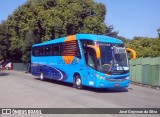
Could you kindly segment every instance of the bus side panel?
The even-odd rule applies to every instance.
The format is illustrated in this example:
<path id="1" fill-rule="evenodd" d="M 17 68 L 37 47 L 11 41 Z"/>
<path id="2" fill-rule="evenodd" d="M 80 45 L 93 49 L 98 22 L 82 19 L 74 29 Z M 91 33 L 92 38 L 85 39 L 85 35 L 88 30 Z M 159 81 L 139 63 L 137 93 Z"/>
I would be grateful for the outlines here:
<path id="1" fill-rule="evenodd" d="M 68 69 L 66 64 L 65 66 L 62 59 L 63 58 L 59 56 L 57 57 L 32 57 L 31 71 L 33 75 L 38 76 L 39 76 L 40 72 L 43 72 L 45 78 L 57 80 L 64 81 L 68 79 Z"/>
<path id="2" fill-rule="evenodd" d="M 38 76 L 39 74 L 39 65 L 35 63 L 31 63 L 31 72 L 34 76 Z"/>
<path id="3" fill-rule="evenodd" d="M 82 82 L 84 86 L 95 87 L 96 87 L 96 80 L 97 80 L 94 75 L 95 71 L 96 70 L 94 70 L 88 66 L 84 65 L 83 69 L 84 67 L 84 71 L 80 74 L 82 74 Z"/>
<path id="4" fill-rule="evenodd" d="M 80 61 L 76 58 L 78 57 L 74 57 L 74 58 L 70 64 L 66 64 L 63 60 L 64 59 L 59 60 L 62 62 L 58 63 L 59 64 L 55 66 L 60 70 L 61 70 L 65 73 L 67 78 L 66 77 L 65 82 L 73 83 L 73 76 L 76 71 L 79 71 L 79 62 L 77 62 L 77 60 Z"/>

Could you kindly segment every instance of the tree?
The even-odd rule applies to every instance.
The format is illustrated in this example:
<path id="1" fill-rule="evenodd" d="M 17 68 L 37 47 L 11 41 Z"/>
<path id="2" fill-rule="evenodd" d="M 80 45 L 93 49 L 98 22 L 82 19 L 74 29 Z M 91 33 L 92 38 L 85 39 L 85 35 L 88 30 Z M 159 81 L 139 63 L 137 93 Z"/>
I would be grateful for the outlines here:
<path id="1" fill-rule="evenodd" d="M 5 23 L 5 25 L 10 28 L 7 29 L 10 36 L 8 39 L 10 46 L 9 45 L 9 50 L 14 61 L 16 60 L 19 61 L 28 62 L 29 60 L 31 45 L 37 43 L 69 35 L 73 35 L 79 33 L 85 33 L 102 34 L 106 34 L 106 35 L 115 37 L 117 34 L 117 32 L 113 32 L 113 26 L 106 26 L 104 23 L 105 16 L 106 12 L 106 8 L 104 4 L 100 3 L 97 3 L 92 0 L 27 0 L 27 2 L 23 5 L 19 7 L 15 10 L 11 16 L 10 15 Z"/>
<path id="2" fill-rule="evenodd" d="M 160 38 L 160 28 L 158 29 L 157 29 L 159 40 Z"/>
<path id="3" fill-rule="evenodd" d="M 6 26 L 5 21 L 2 21 L 1 25 L 0 23 L 0 60 L 3 59 L 3 60 L 7 60 L 8 57 L 9 59 L 9 54 L 10 54 L 8 49 L 10 45 L 10 39 L 9 41 L 10 36 L 7 25 Z"/>
<path id="4" fill-rule="evenodd" d="M 129 42 L 130 40 L 122 36 L 119 36 L 118 34 L 117 38 L 121 40 L 125 43 Z"/>
<path id="5" fill-rule="evenodd" d="M 106 24 L 105 29 L 105 35 L 113 37 L 117 37 L 118 39 L 118 32 L 112 30 L 114 29 L 113 25 L 107 26 Z"/>
<path id="6" fill-rule="evenodd" d="M 137 57 L 155 57 L 160 56 L 160 40 L 158 38 L 152 39 L 154 38 L 140 37 L 134 37 L 134 40 L 132 40 L 126 43 L 126 47 L 127 47 L 131 48 L 135 50 L 137 54 Z"/>

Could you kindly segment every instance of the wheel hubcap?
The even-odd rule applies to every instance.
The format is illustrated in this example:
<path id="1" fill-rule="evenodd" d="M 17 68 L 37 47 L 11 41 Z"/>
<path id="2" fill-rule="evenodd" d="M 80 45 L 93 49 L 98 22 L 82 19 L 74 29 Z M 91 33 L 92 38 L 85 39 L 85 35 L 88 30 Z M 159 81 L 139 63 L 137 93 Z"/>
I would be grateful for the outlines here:
<path id="1" fill-rule="evenodd" d="M 76 81 L 77 86 L 80 86 L 81 82 L 81 81 L 78 77 Z"/>
<path id="2" fill-rule="evenodd" d="M 40 74 L 40 78 L 42 81 L 43 77 L 43 73 Z"/>

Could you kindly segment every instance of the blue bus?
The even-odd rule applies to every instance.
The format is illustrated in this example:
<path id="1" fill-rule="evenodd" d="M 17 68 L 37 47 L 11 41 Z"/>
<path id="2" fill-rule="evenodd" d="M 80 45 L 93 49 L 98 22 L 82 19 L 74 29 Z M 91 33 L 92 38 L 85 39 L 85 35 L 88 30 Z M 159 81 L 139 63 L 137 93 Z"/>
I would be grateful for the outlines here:
<path id="1" fill-rule="evenodd" d="M 52 40 L 37 44 L 32 46 L 31 59 L 31 73 L 36 76 L 39 76 L 40 80 L 49 79 L 66 82 L 73 83 L 73 86 L 79 89 L 83 87 L 83 86 L 87 86 L 97 88 L 121 88 L 128 87 L 130 81 L 129 76 L 129 69 L 127 53 L 124 44 L 121 40 L 111 37 L 102 35 L 86 34 L 75 34 L 77 35 L 72 35 L 65 37 Z"/>

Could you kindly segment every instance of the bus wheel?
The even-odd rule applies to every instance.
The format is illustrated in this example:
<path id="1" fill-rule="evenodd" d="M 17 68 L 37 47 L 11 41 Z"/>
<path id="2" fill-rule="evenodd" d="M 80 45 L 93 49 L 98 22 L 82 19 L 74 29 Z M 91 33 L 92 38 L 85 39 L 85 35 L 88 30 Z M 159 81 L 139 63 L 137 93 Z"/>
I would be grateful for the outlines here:
<path id="1" fill-rule="evenodd" d="M 78 89 L 82 89 L 83 87 L 82 88 L 82 83 L 81 79 L 79 75 L 75 75 L 74 80 L 74 86 Z"/>
<path id="2" fill-rule="evenodd" d="M 39 76 L 40 80 L 43 80 L 41 81 L 45 80 L 43 72 L 41 71 Z"/>

